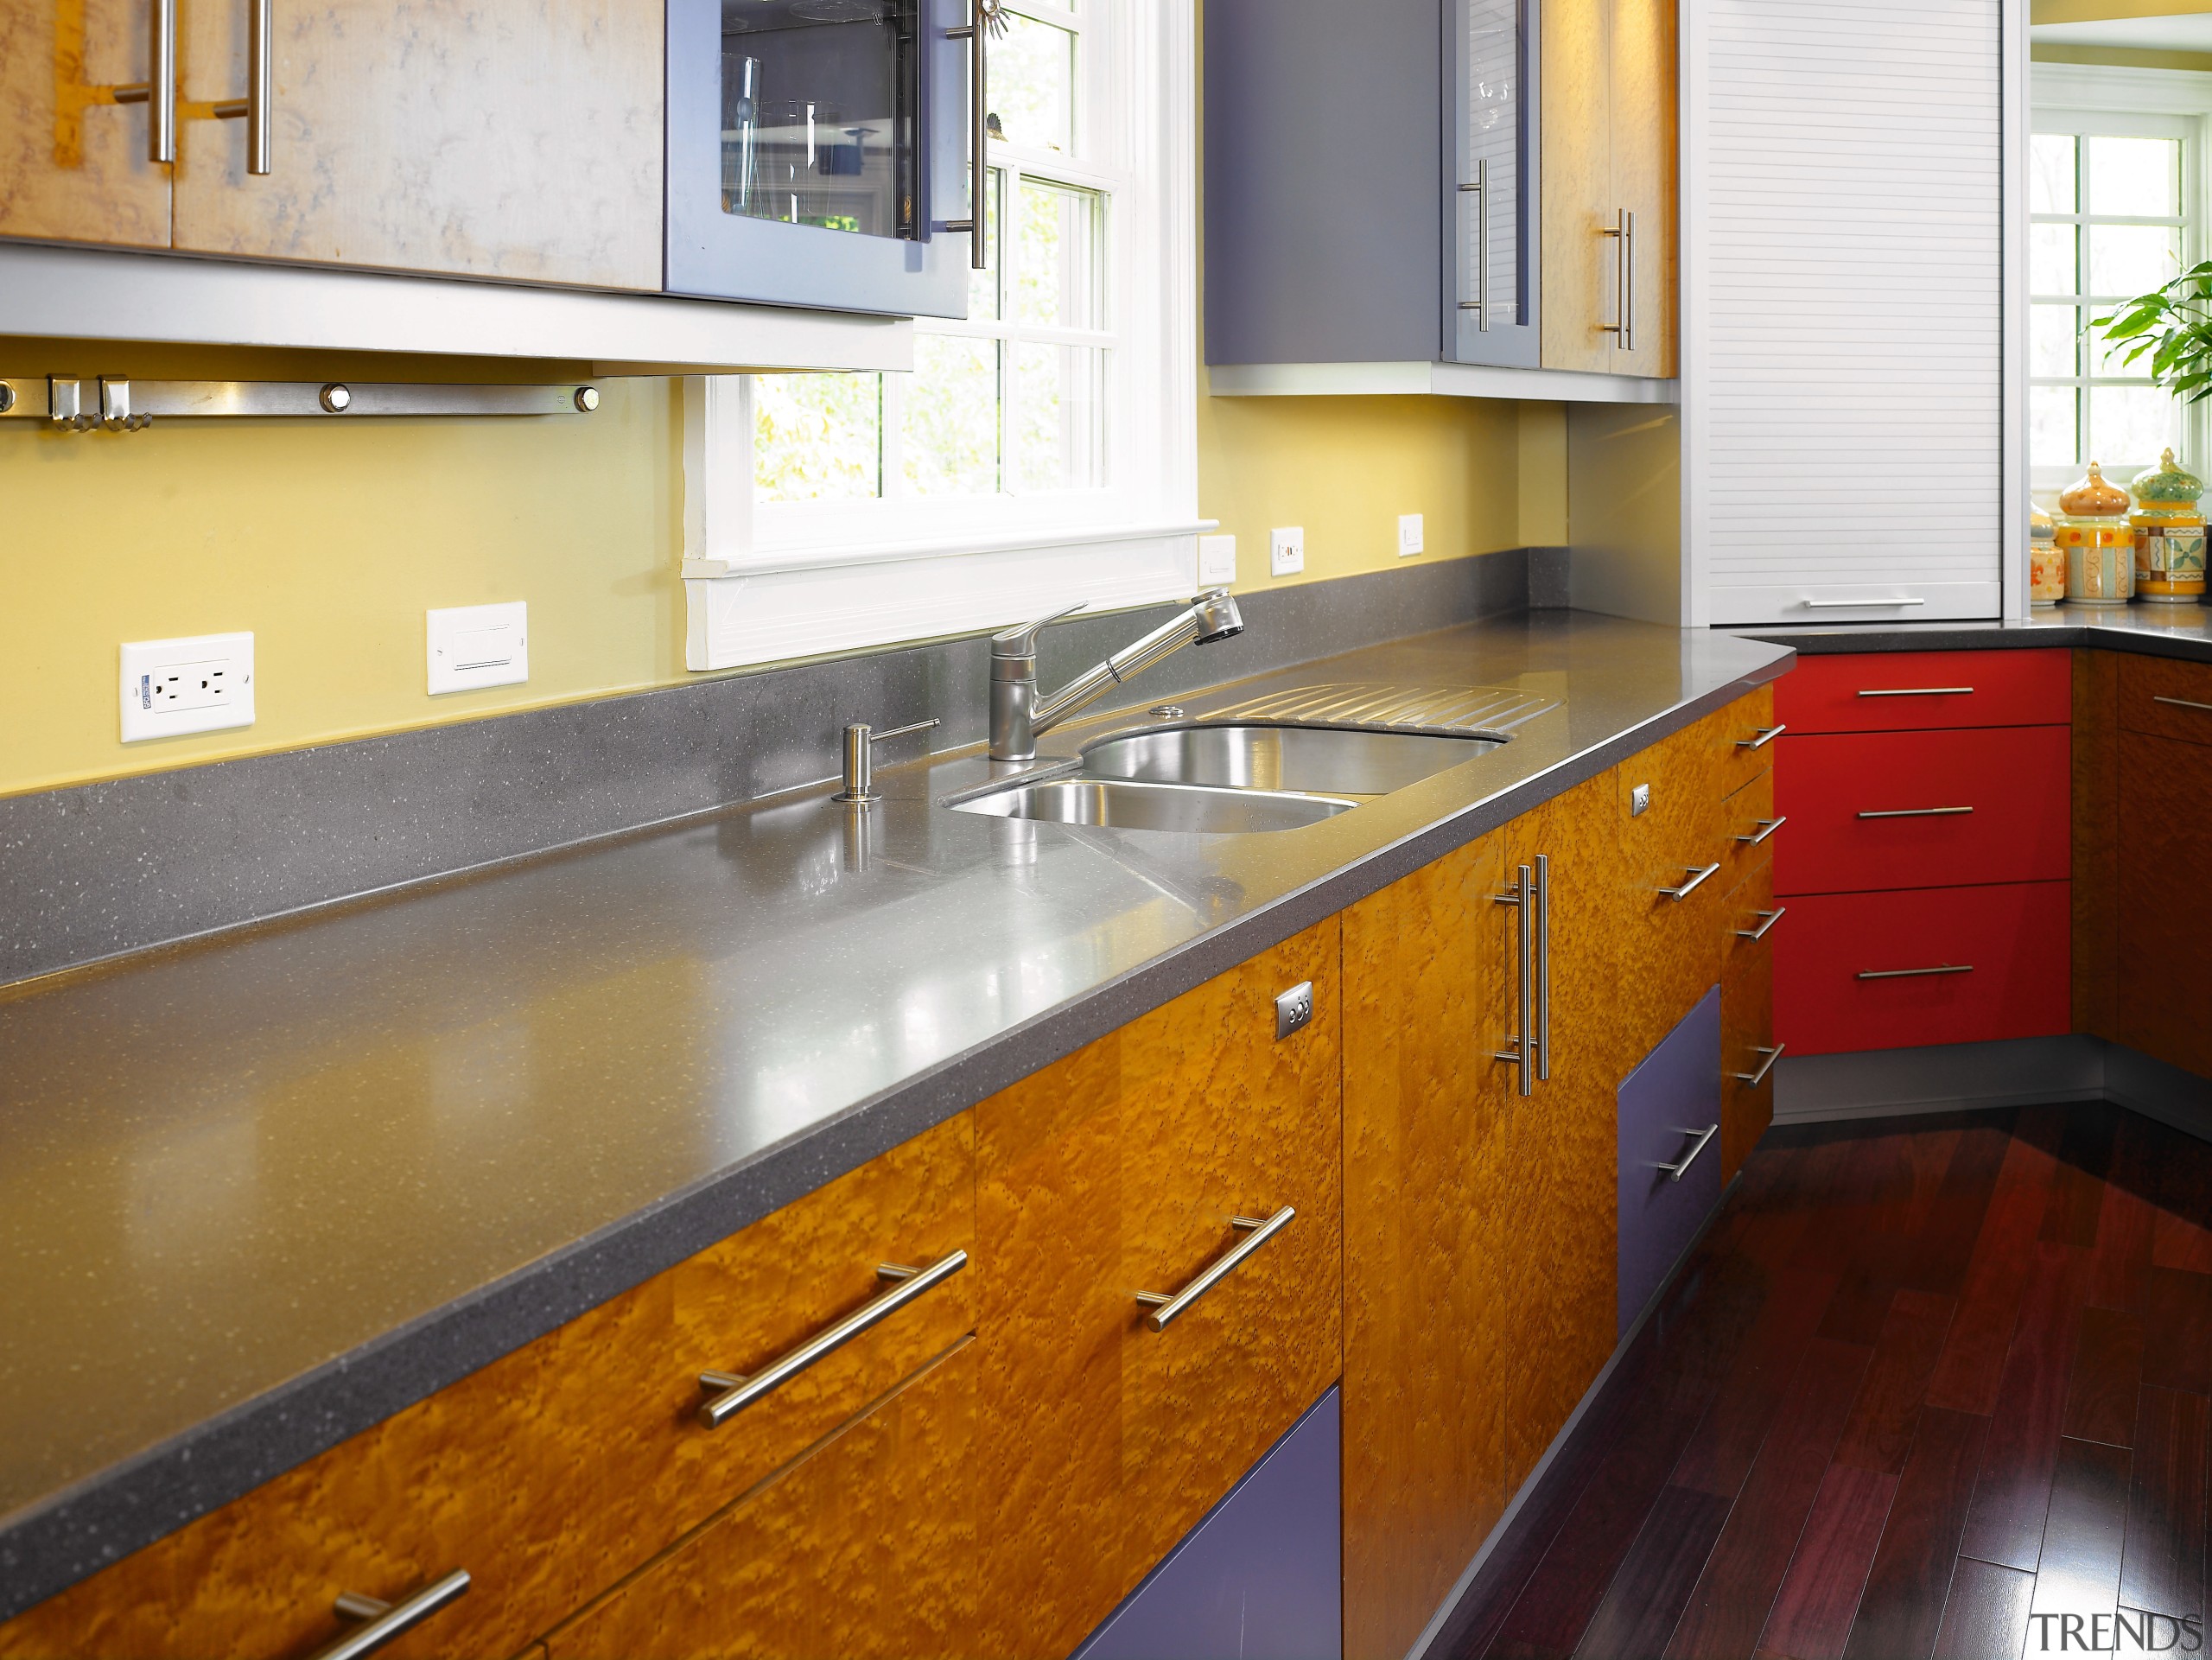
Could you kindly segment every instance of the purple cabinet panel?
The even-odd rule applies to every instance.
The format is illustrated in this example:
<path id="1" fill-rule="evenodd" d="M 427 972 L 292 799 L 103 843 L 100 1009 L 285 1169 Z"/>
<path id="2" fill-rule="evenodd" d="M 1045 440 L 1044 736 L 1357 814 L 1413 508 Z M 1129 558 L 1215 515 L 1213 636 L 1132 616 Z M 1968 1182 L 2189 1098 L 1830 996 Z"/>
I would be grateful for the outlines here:
<path id="1" fill-rule="evenodd" d="M 1718 1204 L 1722 1188 L 1718 1129 L 1721 1114 L 1720 992 L 1715 987 L 1621 1084 L 1618 1095 L 1618 1332 L 1626 1332 Z"/>

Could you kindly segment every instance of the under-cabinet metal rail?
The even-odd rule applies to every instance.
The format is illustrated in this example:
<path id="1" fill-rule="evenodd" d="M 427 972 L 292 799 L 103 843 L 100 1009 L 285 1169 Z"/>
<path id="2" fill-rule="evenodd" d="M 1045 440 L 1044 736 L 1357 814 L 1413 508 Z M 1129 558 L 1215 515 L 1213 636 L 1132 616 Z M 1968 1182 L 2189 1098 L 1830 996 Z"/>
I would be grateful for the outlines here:
<path id="1" fill-rule="evenodd" d="M 593 384 L 466 385 L 302 381 L 155 380 L 110 376 L 88 378 L 54 376 L 0 378 L 0 421 L 73 432 L 143 430 L 156 419 L 423 417 L 553 416 L 588 414 L 599 407 L 600 390 Z"/>

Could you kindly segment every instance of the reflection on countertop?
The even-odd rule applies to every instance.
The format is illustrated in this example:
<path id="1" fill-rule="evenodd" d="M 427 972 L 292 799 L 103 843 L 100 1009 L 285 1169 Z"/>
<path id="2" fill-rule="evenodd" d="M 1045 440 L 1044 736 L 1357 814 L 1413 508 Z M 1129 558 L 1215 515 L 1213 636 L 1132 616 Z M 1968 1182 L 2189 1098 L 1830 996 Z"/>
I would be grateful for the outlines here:
<path id="1" fill-rule="evenodd" d="M 1843 623 L 1826 622 L 1801 626 L 1744 626 L 1726 631 L 1739 637 L 1787 645 L 1807 654 L 2001 648 L 2099 648 L 2212 662 L 2212 609 L 2196 603 L 2169 604 L 2138 601 L 2126 605 L 2095 607 L 2070 602 L 2033 607 L 2028 619 L 2013 620 Z"/>

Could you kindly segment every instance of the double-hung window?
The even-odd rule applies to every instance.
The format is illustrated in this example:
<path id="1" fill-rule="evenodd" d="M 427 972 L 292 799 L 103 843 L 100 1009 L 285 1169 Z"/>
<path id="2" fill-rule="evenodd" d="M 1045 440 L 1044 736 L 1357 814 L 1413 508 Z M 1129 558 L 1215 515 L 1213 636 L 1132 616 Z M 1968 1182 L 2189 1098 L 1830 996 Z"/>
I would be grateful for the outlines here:
<path id="1" fill-rule="evenodd" d="M 1189 0 L 1008 0 L 989 42 L 987 268 L 973 273 L 966 320 L 916 321 L 912 372 L 718 378 L 687 386 L 686 493 L 690 667 L 717 669 L 975 630 L 1084 602 L 1096 609 L 1186 595 L 1194 588 L 1196 519 L 1192 14 Z"/>

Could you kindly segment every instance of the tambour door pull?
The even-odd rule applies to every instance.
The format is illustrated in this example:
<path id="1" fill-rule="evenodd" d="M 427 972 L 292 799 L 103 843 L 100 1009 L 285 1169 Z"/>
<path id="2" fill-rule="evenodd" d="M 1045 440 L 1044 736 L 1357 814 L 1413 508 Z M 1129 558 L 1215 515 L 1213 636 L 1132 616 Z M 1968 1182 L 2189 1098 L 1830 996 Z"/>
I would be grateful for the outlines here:
<path id="1" fill-rule="evenodd" d="M 1512 1047 L 1496 1052 L 1493 1058 L 1517 1067 L 1518 1093 L 1524 1097 L 1533 1094 L 1535 1034 L 1532 961 L 1535 901 L 1531 866 L 1520 864 L 1514 891 L 1495 896 L 1497 903 L 1516 908 L 1517 961 L 1516 1032 L 1507 1040 Z"/>
<path id="2" fill-rule="evenodd" d="M 947 220 L 941 227 L 950 232 L 968 232 L 971 238 L 971 269 L 983 271 L 988 266 L 988 35 L 994 27 L 1002 30 L 1006 26 L 1001 7 L 992 0 L 972 0 L 971 24 L 946 29 L 946 38 L 967 40 L 969 43 L 971 91 L 970 126 L 970 218 L 966 220 Z"/>
<path id="3" fill-rule="evenodd" d="M 1475 181 L 1458 186 L 1460 194 L 1473 196 L 1477 219 L 1476 242 L 1477 281 L 1475 299 L 1459 301 L 1458 308 L 1478 313 L 1478 332 L 1489 332 L 1491 326 L 1488 213 L 1488 162 L 1486 157 L 1477 162 Z"/>
<path id="4" fill-rule="evenodd" d="M 1786 1050 L 1786 1045 L 1754 1046 L 1754 1051 L 1765 1058 L 1753 1073 L 1738 1072 L 1732 1076 L 1755 1088 L 1763 1084 Z"/>
<path id="5" fill-rule="evenodd" d="M 1681 886 L 1674 887 L 1660 887 L 1655 891 L 1678 902 L 1685 900 L 1694 891 L 1720 869 L 1720 863 L 1714 862 L 1701 868 L 1686 866 L 1682 867 L 1691 878 Z"/>
<path id="6" fill-rule="evenodd" d="M 176 0 L 149 0 L 149 80 L 115 87 L 111 95 L 117 105 L 149 105 L 149 161 L 156 165 L 174 163 L 175 156 L 176 87 Z"/>
<path id="7" fill-rule="evenodd" d="M 246 123 L 247 172 L 252 175 L 268 175 L 271 171 L 273 92 L 273 53 L 272 0 L 248 0 L 248 74 L 246 96 L 217 102 L 207 107 L 214 117 L 223 119 L 243 118 Z"/>
<path id="8" fill-rule="evenodd" d="M 1600 230 L 1599 235 L 1617 239 L 1618 321 L 1601 326 L 1601 331 L 1616 334 L 1622 351 L 1634 351 L 1633 262 L 1634 214 L 1630 209 L 1618 209 L 1616 226 Z"/>
<path id="9" fill-rule="evenodd" d="M 1862 820 L 1870 820 L 1971 815 L 1975 810 L 1970 805 L 1892 810 L 1864 810 L 1857 811 L 1856 817 Z"/>
<path id="10" fill-rule="evenodd" d="M 1886 608 L 1918 607 L 1926 604 L 1925 598 L 1917 596 L 1901 596 L 1884 599 L 1840 600 L 1821 600 L 1808 598 L 1799 602 L 1804 608 L 1815 609 L 1835 608 Z"/>
<path id="11" fill-rule="evenodd" d="M 1736 747 L 1755 751 L 1765 747 L 1789 729 L 1786 723 L 1779 723 L 1770 728 L 1756 728 L 1751 738 L 1736 740 Z"/>
<path id="12" fill-rule="evenodd" d="M 1771 911 L 1760 911 L 1754 913 L 1762 919 L 1756 928 L 1750 930 L 1738 929 L 1737 937 L 1755 942 L 1764 939 L 1787 912 L 1787 906 L 1780 906 Z"/>
<path id="13" fill-rule="evenodd" d="M 1716 1123 L 1700 1131 L 1686 1129 L 1680 1129 L 1678 1133 L 1696 1136 L 1696 1142 L 1681 1160 L 1673 1163 L 1647 1161 L 1649 1167 L 1665 1172 L 1672 1180 L 1678 1182 L 1718 1132 L 1719 1126 Z"/>
<path id="14" fill-rule="evenodd" d="M 365 1622 L 317 1653 L 312 1660 L 358 1660 L 385 1646 L 466 1593 L 471 1586 L 470 1574 L 459 1569 L 397 1604 L 349 1593 L 335 1600 L 335 1610 L 340 1617 Z"/>
<path id="15" fill-rule="evenodd" d="M 1973 695 L 1976 690 L 1972 685 L 1893 689 L 1862 689 L 1856 694 L 1861 697 L 1889 697 L 1932 696 Z"/>
<path id="16" fill-rule="evenodd" d="M 1738 835 L 1734 838 L 1740 843 L 1755 846 L 1764 843 L 1788 822 L 1785 815 L 1770 818 L 1764 818 L 1755 821 L 1760 828 L 1752 835 Z"/>
<path id="17" fill-rule="evenodd" d="M 712 1371 L 700 1373 L 701 1387 L 719 1392 L 698 1409 L 701 1420 L 709 1429 L 717 1427 L 961 1270 L 969 1262 L 968 1252 L 960 1249 L 919 1270 L 890 1263 L 878 1266 L 878 1276 L 899 1282 L 848 1316 L 753 1374 L 747 1376 Z"/>
<path id="18" fill-rule="evenodd" d="M 1973 965 L 1944 965 L 1931 967 L 1891 970 L 1860 970 L 1854 976 L 1860 981 L 1869 981 L 1914 977 L 1923 977 L 1970 973 L 1975 971 Z"/>
<path id="19" fill-rule="evenodd" d="M 1549 891 L 1548 855 L 1539 855 L 1535 860 L 1535 958 L 1534 985 L 1535 1005 L 1535 1035 L 1538 1081 L 1549 1081 L 1551 1053 L 1550 1014 Z"/>
<path id="20" fill-rule="evenodd" d="M 1135 1300 L 1150 1309 L 1141 1323 L 1154 1332 L 1164 1331 L 1170 1323 L 1248 1259 L 1294 1218 L 1294 1206 L 1285 1205 L 1266 1219 L 1239 1216 L 1230 1218 L 1231 1226 L 1248 1234 L 1246 1237 L 1204 1270 L 1179 1292 L 1173 1294 L 1137 1293 Z"/>
<path id="21" fill-rule="evenodd" d="M 2153 702 L 2167 705 L 2208 712 L 2212 712 L 2212 704 L 2160 695 L 2154 695 Z"/>

